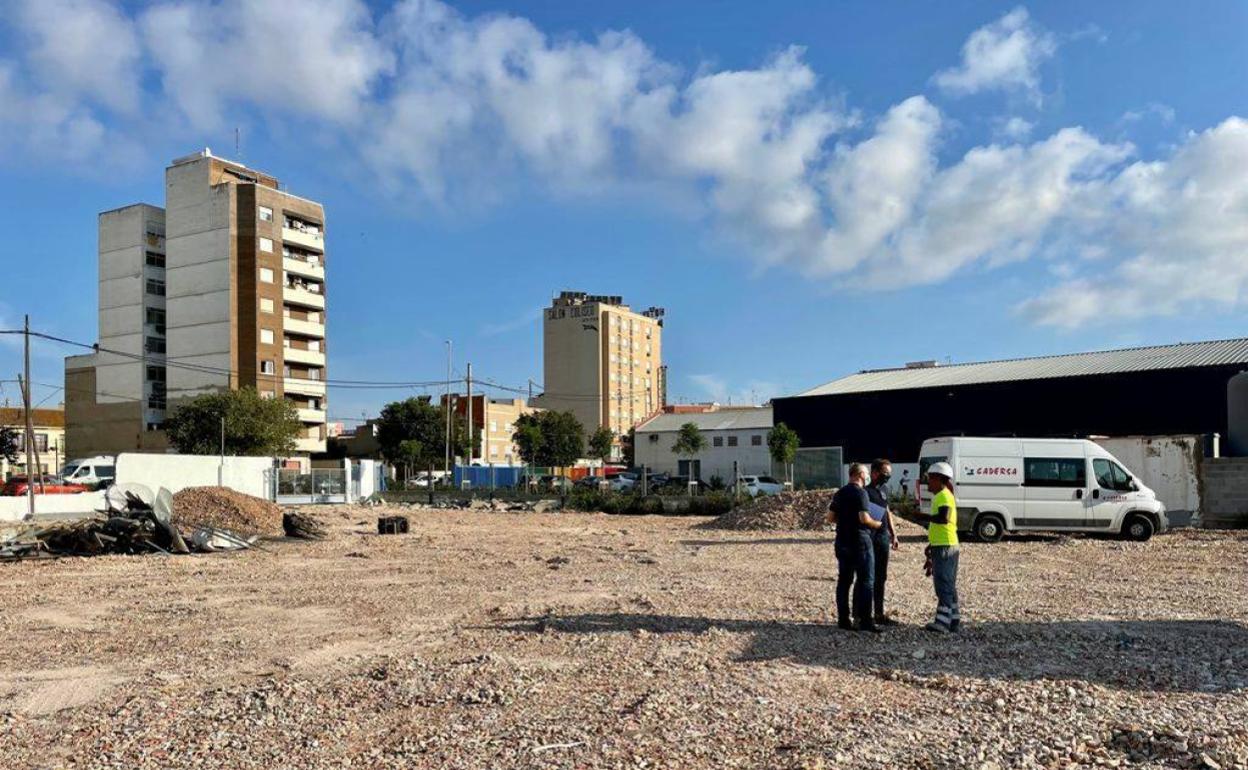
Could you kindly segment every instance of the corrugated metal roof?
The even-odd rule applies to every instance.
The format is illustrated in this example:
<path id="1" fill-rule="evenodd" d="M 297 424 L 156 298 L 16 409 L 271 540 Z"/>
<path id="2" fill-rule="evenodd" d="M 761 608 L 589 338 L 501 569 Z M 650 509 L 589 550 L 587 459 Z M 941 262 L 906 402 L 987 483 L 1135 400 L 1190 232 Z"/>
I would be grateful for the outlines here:
<path id="1" fill-rule="evenodd" d="M 676 432 L 686 423 L 693 423 L 702 431 L 759 429 L 772 427 L 772 407 L 725 408 L 710 412 L 660 414 L 637 427 L 637 433 Z"/>
<path id="2" fill-rule="evenodd" d="M 1248 338 L 1068 354 L 1043 357 L 936 366 L 927 368 L 907 368 L 864 371 L 835 380 L 802 393 L 798 397 L 954 386 L 975 384 L 1058 378 L 1182 368 L 1248 364 Z"/>

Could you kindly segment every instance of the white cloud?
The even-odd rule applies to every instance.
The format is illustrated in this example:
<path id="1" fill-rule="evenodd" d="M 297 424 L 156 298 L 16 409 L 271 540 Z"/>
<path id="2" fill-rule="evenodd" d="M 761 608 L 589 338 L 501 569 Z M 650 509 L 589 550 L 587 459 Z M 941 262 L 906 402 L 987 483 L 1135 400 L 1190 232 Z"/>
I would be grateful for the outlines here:
<path id="1" fill-rule="evenodd" d="M 972 94 L 988 90 L 1021 91 L 1034 103 L 1040 104 L 1040 90 L 1039 65 L 1055 53 L 1057 44 L 1053 36 L 1031 20 L 1025 8 L 1018 7 L 997 20 L 974 31 L 963 45 L 961 64 L 938 73 L 934 78 L 936 85 L 951 94 L 958 95 Z"/>
<path id="2" fill-rule="evenodd" d="M 995 122 L 994 133 L 999 139 L 1011 142 L 1023 141 L 1029 138 L 1034 128 L 1033 123 L 1017 116 L 1013 116 L 1007 119 L 1002 119 Z"/>
<path id="3" fill-rule="evenodd" d="M 1176 119 L 1175 109 L 1167 105 L 1155 102 L 1151 102 L 1141 109 L 1137 110 L 1129 110 L 1123 113 L 1120 119 L 1122 123 L 1131 123 L 1138 122 L 1149 116 L 1155 116 L 1162 124 L 1169 125 Z"/>
<path id="4" fill-rule="evenodd" d="M 1105 183 L 1089 203 L 1096 208 L 1094 236 L 1100 237 L 1108 251 L 1120 258 L 1113 266 L 1099 260 L 1086 266 L 1085 275 L 1062 283 L 1022 305 L 1021 313 L 1040 324 L 1071 328 L 1096 320 L 1115 320 L 1238 307 L 1248 298 L 1248 177 L 1242 171 L 1248 167 L 1248 122 L 1236 116 L 1203 133 L 1191 135 L 1169 160 L 1133 163 Z"/>
<path id="5" fill-rule="evenodd" d="M 780 394 L 782 388 L 777 383 L 761 380 L 751 380 L 734 388 L 720 375 L 708 373 L 689 375 L 689 378 L 699 390 L 701 394 L 698 398 L 707 398 L 712 401 L 724 405 L 761 405 Z"/>
<path id="6" fill-rule="evenodd" d="M 376 80 L 391 67 L 390 51 L 376 38 L 368 8 L 357 0 L 303 0 L 293 3 L 278 3 L 265 0 L 188 0 L 154 5 L 141 15 L 144 42 L 162 79 L 165 93 L 198 129 L 217 127 L 223 109 L 233 101 L 246 101 L 263 111 L 287 110 L 295 114 L 343 122 L 357 121 Z"/>

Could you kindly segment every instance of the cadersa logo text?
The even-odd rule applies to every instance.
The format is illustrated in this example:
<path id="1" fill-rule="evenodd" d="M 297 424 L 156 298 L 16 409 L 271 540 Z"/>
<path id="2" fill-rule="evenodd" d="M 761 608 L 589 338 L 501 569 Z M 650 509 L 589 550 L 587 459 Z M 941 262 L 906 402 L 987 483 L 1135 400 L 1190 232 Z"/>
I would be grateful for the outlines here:
<path id="1" fill-rule="evenodd" d="M 964 466 L 965 476 L 997 476 L 1001 477 L 1008 476 L 1017 476 L 1019 472 L 1016 467 L 994 466 L 978 467 Z"/>

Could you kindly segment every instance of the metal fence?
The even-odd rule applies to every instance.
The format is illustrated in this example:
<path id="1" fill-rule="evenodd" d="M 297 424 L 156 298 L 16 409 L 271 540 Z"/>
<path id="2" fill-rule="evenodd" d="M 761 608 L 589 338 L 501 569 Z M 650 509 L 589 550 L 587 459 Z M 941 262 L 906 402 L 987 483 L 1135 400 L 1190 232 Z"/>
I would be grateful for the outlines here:
<path id="1" fill-rule="evenodd" d="M 839 487 L 845 484 L 843 460 L 843 452 L 841 447 L 813 447 L 798 449 L 793 466 L 793 484 L 795 489 L 815 489 Z"/>
<path id="2" fill-rule="evenodd" d="M 277 469 L 274 479 L 274 499 L 279 503 L 291 504 L 298 503 L 345 503 L 347 499 L 347 487 L 349 480 L 344 469 L 313 469 L 307 472 L 296 469 Z"/>

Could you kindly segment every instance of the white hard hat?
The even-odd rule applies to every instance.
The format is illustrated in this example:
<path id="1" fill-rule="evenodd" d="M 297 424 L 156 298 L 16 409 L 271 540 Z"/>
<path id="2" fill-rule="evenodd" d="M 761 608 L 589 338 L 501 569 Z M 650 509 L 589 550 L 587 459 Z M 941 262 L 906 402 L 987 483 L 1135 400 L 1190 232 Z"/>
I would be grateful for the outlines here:
<path id="1" fill-rule="evenodd" d="M 931 465 L 926 472 L 929 474 L 935 474 L 943 476 L 952 480 L 954 475 L 953 469 L 949 463 L 945 462 L 938 462 Z"/>

